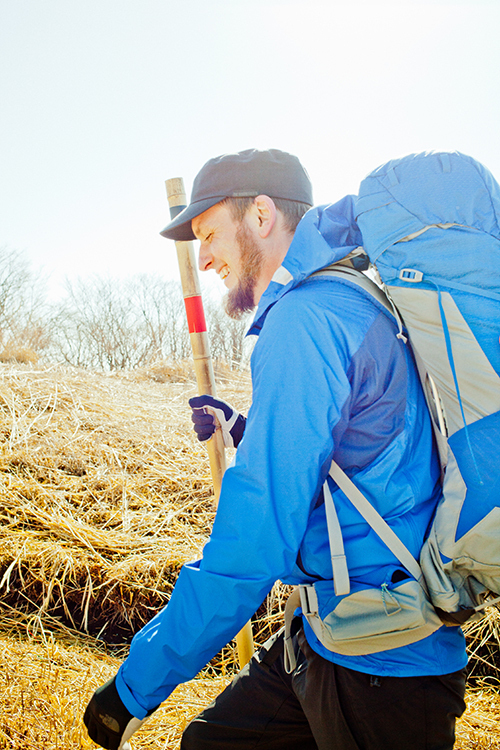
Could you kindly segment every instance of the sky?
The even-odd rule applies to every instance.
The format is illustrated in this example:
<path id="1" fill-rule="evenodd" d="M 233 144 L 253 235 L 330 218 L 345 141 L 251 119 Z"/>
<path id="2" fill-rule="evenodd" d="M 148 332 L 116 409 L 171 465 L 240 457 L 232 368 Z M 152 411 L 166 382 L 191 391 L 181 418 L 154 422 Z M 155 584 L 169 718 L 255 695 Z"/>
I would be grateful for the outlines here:
<path id="1" fill-rule="evenodd" d="M 364 176 L 383 162 L 410 153 L 438 149 L 458 150 L 483 162 L 500 180 L 500 0 L 306 0 L 0 0 L 0 246 L 20 251 L 34 268 L 49 276 L 51 296 L 63 295 L 65 281 L 95 275 L 122 278 L 144 273 L 179 279 L 174 244 L 158 235 L 169 219 L 164 182 L 168 178 L 183 177 L 189 195 L 193 178 L 208 158 L 248 148 L 278 148 L 297 154 L 311 176 L 316 204 L 331 203 L 356 190 Z"/>

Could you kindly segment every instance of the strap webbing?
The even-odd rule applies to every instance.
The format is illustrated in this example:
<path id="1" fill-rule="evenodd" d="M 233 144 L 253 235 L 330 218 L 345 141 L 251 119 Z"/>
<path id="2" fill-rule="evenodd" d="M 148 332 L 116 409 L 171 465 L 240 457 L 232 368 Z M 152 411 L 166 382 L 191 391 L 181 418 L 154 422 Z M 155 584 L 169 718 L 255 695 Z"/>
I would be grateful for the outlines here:
<path id="1" fill-rule="evenodd" d="M 291 592 L 286 603 L 284 615 L 285 624 L 284 637 L 284 665 L 285 671 L 289 674 L 295 669 L 296 663 L 296 659 L 292 641 L 291 625 L 295 609 L 301 606 L 300 591 L 298 585 Z"/>
<path id="2" fill-rule="evenodd" d="M 339 466 L 332 460 L 329 474 L 371 527 L 413 577 L 425 587 L 425 583 L 420 565 L 400 539 Z M 325 509 L 326 513 L 333 572 L 334 587 L 336 595 L 348 594 L 350 590 L 349 577 L 341 530 L 332 496 L 326 481 L 324 487 Z M 388 294 L 363 273 L 347 265 L 334 264 L 312 274 L 312 277 L 331 277 L 349 280 L 362 288 L 378 301 L 396 320 L 400 332 L 397 337 L 404 338 L 402 321 L 398 311 Z"/>
<path id="3" fill-rule="evenodd" d="M 407 340 L 403 333 L 403 322 L 398 310 L 387 291 L 381 288 L 365 274 L 349 266 L 345 266 L 338 263 L 326 267 L 312 274 L 309 278 L 320 277 L 346 279 L 360 287 L 365 291 L 389 312 L 392 318 L 394 318 L 399 329 L 398 338 L 404 339 L 405 344 Z"/>
<path id="4" fill-rule="evenodd" d="M 461 291 L 495 300 L 500 302 L 500 294 L 497 293 L 490 290 L 482 289 L 478 287 L 464 284 L 447 279 L 426 274 L 423 278 L 423 281 L 428 283 L 452 288 Z"/>
<path id="5" fill-rule="evenodd" d="M 371 527 L 414 578 L 423 584 L 423 576 L 420 565 L 400 539 L 339 466 L 336 462 L 332 461 L 329 473 L 332 478 Z"/>
<path id="6" fill-rule="evenodd" d="M 333 574 L 333 578 L 335 594 L 339 596 L 349 594 L 350 590 L 350 585 L 349 574 L 345 554 L 342 533 L 335 506 L 327 481 L 325 481 L 323 487 L 327 525 Z"/>

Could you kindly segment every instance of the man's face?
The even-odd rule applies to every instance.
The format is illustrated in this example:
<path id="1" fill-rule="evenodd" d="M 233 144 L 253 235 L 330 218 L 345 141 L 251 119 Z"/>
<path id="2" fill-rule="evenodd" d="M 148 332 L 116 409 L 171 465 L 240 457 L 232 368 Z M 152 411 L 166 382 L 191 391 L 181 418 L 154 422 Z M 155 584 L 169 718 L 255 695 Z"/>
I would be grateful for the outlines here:
<path id="1" fill-rule="evenodd" d="M 226 311 L 231 317 L 238 318 L 255 307 L 258 300 L 255 299 L 255 289 L 261 277 L 263 265 L 263 254 L 258 241 L 243 218 L 241 224 L 235 221 L 228 206 L 220 203 L 212 207 L 192 221 L 192 228 L 195 235 L 200 241 L 199 258 L 199 267 L 201 271 L 215 270 L 229 290 L 226 300 Z"/>

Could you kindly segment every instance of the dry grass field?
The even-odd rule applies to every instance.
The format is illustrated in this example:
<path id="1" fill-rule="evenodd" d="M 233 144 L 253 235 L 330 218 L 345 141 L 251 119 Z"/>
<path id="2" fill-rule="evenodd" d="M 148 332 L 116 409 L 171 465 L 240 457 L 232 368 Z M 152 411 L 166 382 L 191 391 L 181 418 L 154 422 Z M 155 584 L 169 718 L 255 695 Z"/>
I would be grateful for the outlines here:
<path id="1" fill-rule="evenodd" d="M 0 750 L 68 750 L 93 747 L 80 723 L 83 710 L 94 689 L 116 671 L 132 635 L 167 601 L 182 563 L 199 555 L 213 520 L 211 481 L 206 453 L 192 434 L 187 398 L 196 391 L 189 367 L 160 366 L 127 373 L 105 375 L 64 368 L 38 368 L 34 365 L 4 364 L 0 366 L 0 656 Z M 457 750 L 500 748 L 500 702 L 497 690 L 498 615 L 490 613 L 488 621 L 470 635 L 474 678 L 468 694 L 468 710 L 458 726 Z M 194 680 L 179 688 L 133 739 L 133 748 L 177 749 L 182 728 L 228 681 L 234 669 L 234 650 L 231 644 Z M 251 389 L 248 375 L 219 371 L 219 395 L 246 412 Z M 278 620 L 287 591 L 278 585 L 254 624 L 255 642 L 263 642 Z"/>

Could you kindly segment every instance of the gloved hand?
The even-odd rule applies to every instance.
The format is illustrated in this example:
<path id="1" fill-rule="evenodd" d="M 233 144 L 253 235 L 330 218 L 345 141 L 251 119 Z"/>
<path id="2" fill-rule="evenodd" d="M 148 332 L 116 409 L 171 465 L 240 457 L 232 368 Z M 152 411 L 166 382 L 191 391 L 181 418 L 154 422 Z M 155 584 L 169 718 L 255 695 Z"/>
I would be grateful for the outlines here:
<path id="1" fill-rule="evenodd" d="M 115 679 L 114 677 L 96 690 L 86 709 L 83 720 L 86 726 L 90 738 L 107 750 L 131 750 L 128 740 L 131 736 L 147 719 L 156 709 L 151 710 L 145 718 L 141 720 L 133 716 L 124 705 L 115 686 Z"/>
<path id="2" fill-rule="evenodd" d="M 224 445 L 228 447 L 237 447 L 243 436 L 246 422 L 246 418 L 225 402 L 208 395 L 202 395 L 190 399 L 189 404 L 193 411 L 192 418 L 194 429 L 200 441 L 204 441 L 211 438 L 216 429 L 214 416 L 219 421 L 222 430 Z"/>

